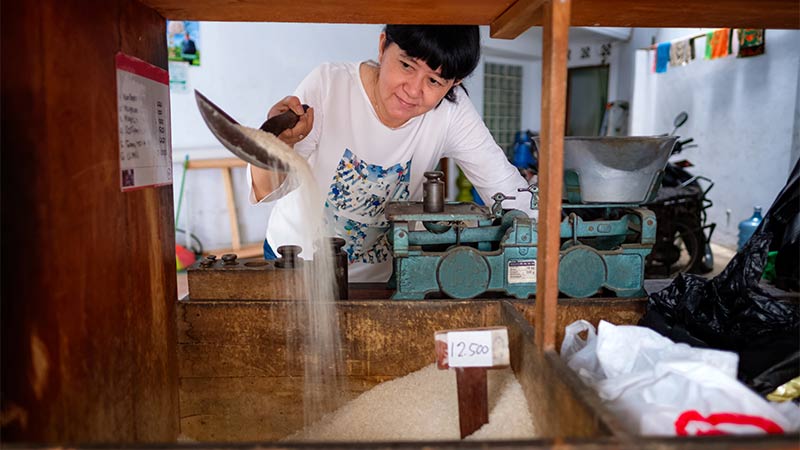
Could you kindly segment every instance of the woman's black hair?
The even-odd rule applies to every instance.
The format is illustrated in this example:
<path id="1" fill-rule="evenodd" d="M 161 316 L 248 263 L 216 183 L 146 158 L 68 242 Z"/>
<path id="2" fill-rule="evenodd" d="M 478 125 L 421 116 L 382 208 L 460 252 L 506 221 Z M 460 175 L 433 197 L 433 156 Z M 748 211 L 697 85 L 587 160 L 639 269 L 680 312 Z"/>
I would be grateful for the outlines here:
<path id="1" fill-rule="evenodd" d="M 386 36 L 383 51 L 392 43 L 395 43 L 410 57 L 422 60 L 433 70 L 440 68 L 442 77 L 449 80 L 462 80 L 472 73 L 479 63 L 480 55 L 480 35 L 478 26 L 446 25 L 386 25 L 384 29 Z M 455 103 L 455 86 L 453 86 L 443 98 Z M 462 82 L 461 86 L 466 91 Z"/>

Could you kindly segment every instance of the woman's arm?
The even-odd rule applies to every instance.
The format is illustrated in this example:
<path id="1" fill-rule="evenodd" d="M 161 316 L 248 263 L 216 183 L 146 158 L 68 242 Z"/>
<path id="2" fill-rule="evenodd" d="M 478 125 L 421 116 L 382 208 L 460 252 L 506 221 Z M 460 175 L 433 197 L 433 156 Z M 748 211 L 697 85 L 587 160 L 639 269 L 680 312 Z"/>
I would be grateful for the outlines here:
<path id="1" fill-rule="evenodd" d="M 445 156 L 453 158 L 487 204 L 491 204 L 491 196 L 498 192 L 517 198 L 513 200 L 508 200 L 503 203 L 504 208 L 510 208 L 522 210 L 530 216 L 537 216 L 530 208 L 530 194 L 516 191 L 520 188 L 526 188 L 528 183 L 515 167 L 509 162 L 505 153 L 496 143 L 469 99 L 464 93 L 460 92 L 449 124 L 445 145 Z"/>

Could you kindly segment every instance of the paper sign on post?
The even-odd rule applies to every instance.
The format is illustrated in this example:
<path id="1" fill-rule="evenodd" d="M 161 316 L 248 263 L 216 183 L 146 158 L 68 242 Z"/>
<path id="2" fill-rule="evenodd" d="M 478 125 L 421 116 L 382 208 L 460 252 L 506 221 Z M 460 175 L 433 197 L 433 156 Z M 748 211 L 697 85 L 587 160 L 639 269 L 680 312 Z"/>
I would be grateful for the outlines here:
<path id="1" fill-rule="evenodd" d="M 459 426 L 462 439 L 470 435 L 489 421 L 488 408 L 487 370 L 508 366 L 510 361 L 508 345 L 508 332 L 506 327 L 487 327 L 481 328 L 440 331 L 434 332 L 434 339 L 437 367 L 441 369 L 454 368 L 458 397 Z"/>
<path id="2" fill-rule="evenodd" d="M 453 331 L 447 333 L 448 353 L 448 363 L 450 367 L 492 367 L 492 340 L 490 331 Z"/>
<path id="3" fill-rule="evenodd" d="M 459 330 L 437 331 L 435 335 L 435 342 L 436 356 L 438 368 L 443 369 L 454 367 L 501 367 L 509 365 L 508 335 L 506 327 L 490 327 Z"/>
<path id="4" fill-rule="evenodd" d="M 172 184 L 172 157 L 170 127 L 169 76 L 167 71 L 141 60 L 118 52 L 116 58 L 117 76 L 118 112 L 121 190 L 126 191 L 152 186 Z"/>

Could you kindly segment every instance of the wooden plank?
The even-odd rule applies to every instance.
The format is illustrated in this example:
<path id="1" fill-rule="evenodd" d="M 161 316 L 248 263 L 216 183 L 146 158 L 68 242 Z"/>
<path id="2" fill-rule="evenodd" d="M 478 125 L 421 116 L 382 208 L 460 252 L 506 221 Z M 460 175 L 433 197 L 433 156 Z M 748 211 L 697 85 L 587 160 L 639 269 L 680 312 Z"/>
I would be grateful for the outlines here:
<path id="1" fill-rule="evenodd" d="M 247 167 L 247 163 L 238 158 L 232 157 L 230 158 L 223 158 L 205 159 L 189 160 L 187 167 L 189 169 L 211 169 L 243 167 Z"/>
<path id="2" fill-rule="evenodd" d="M 193 300 L 300 300 L 306 298 L 306 278 L 303 267 L 287 268 L 276 267 L 275 261 L 267 261 L 263 259 L 247 261 L 237 261 L 231 265 L 227 265 L 218 259 L 212 267 L 202 267 L 203 261 L 197 262 L 187 269 L 189 297 Z"/>
<path id="3" fill-rule="evenodd" d="M 523 33 L 535 23 L 537 22 L 541 23 L 542 11 L 542 7 L 545 2 L 551 0 L 518 0 L 507 10 L 493 21 L 490 23 L 490 34 L 492 38 L 507 39 L 513 39 Z"/>
<path id="4" fill-rule="evenodd" d="M 512 4 L 515 0 L 441 0 L 434 2 L 420 2 L 412 0 L 389 1 L 351 0 L 336 2 L 321 0 L 298 2 L 290 0 L 273 0 L 269 2 L 252 1 L 200 0 L 189 2 L 178 0 L 144 0 L 143 3 L 152 7 L 167 19 L 192 20 L 296 22 L 339 23 L 366 23 L 383 24 L 388 23 L 411 24 L 488 24 L 491 18 L 497 17 Z"/>
<path id="5" fill-rule="evenodd" d="M 223 184 L 226 195 L 226 205 L 228 212 L 231 231 L 231 235 L 232 247 L 235 253 L 241 248 L 241 244 L 238 221 L 231 174 L 231 167 L 222 168 Z"/>
<path id="6" fill-rule="evenodd" d="M 17 420 L 3 421 L 3 441 L 68 443 L 172 441 L 178 434 L 178 397 L 175 328 L 176 285 L 172 186 L 150 188 L 124 193 L 120 190 L 115 54 L 120 51 L 167 69 L 167 55 L 164 18 L 135 0 L 112 0 L 102 4 L 85 0 L 46 0 L 38 2 L 3 2 L 2 29 L 2 77 L 2 143 L 3 155 L 2 292 L 2 404 L 19 412 Z"/>
<path id="7" fill-rule="evenodd" d="M 537 287 L 536 302 L 537 344 L 541 350 L 553 350 L 555 345 L 556 325 L 556 305 L 558 294 L 558 264 L 560 249 L 561 202 L 563 178 L 563 145 L 566 115 L 566 59 L 567 55 L 570 7 L 570 0 L 558 0 L 543 4 L 545 23 L 543 30 L 542 103 L 541 150 L 539 154 L 540 199 L 538 231 L 539 235 Z"/>
<path id="8" fill-rule="evenodd" d="M 303 416 L 297 413 L 303 397 L 303 360 L 309 352 L 301 338 L 309 331 L 307 321 L 297 318 L 298 306 L 297 302 L 207 302 L 181 301 L 179 307 L 179 346 L 182 431 L 187 437 L 204 440 L 254 440 L 277 439 L 303 426 Z M 499 324 L 499 306 L 498 302 L 455 301 L 349 301 L 336 303 L 337 318 L 342 330 L 345 391 L 341 402 L 379 382 L 408 374 L 434 362 L 434 332 L 442 329 L 479 327 Z"/>
<path id="9" fill-rule="evenodd" d="M 555 348 L 559 350 L 563 340 L 565 327 L 576 320 L 583 319 L 597 326 L 600 320 L 605 320 L 618 325 L 636 325 L 644 313 L 647 302 L 646 298 L 627 299 L 609 298 L 592 298 L 588 299 L 558 299 Z M 535 306 L 526 301 L 520 300 L 509 300 L 532 326 L 537 327 L 535 315 Z"/>
<path id="10" fill-rule="evenodd" d="M 441 329 L 482 327 L 496 324 L 499 306 L 497 302 L 453 301 L 419 301 L 375 300 L 371 301 L 336 301 L 337 320 L 343 330 L 342 335 L 346 342 L 345 354 L 347 375 L 358 376 L 401 376 L 434 361 L 433 333 Z M 178 340 L 181 363 L 180 377 L 228 376 L 226 366 L 215 360 L 225 353 L 235 354 L 243 361 L 256 360 L 257 355 L 287 354 L 287 363 L 281 363 L 289 373 L 298 368 L 305 352 L 303 344 L 297 340 L 309 330 L 307 320 L 292 315 L 298 310 L 295 302 L 275 301 L 189 301 L 179 302 Z M 263 368 L 244 364 L 232 369 L 250 376 L 276 375 L 281 373 L 263 372 Z M 297 351 L 287 351 L 280 348 L 297 345 Z M 387 345 L 391 342 L 403 342 L 402 348 Z M 208 372 L 211 366 L 219 368 L 220 373 Z M 189 348 L 198 345 L 207 346 L 201 350 Z"/>
<path id="11" fill-rule="evenodd" d="M 263 261 L 263 243 L 259 243 L 242 245 L 239 249 L 227 248 L 210 249 L 204 250 L 203 255 L 214 255 L 218 257 L 225 254 L 235 253 L 239 259 L 253 258 L 257 257 Z"/>
<path id="12" fill-rule="evenodd" d="M 800 3 L 796 0 L 761 0 L 755 3 L 744 0 L 709 0 L 700 2 L 693 0 L 674 0 L 667 2 L 660 0 L 594 0 L 574 2 L 570 22 L 572 26 L 643 27 L 717 28 L 721 27 L 746 28 L 800 29 Z"/>
<path id="13" fill-rule="evenodd" d="M 530 411 L 535 427 L 543 438 L 584 437 L 596 437 L 613 435 L 621 439 L 627 439 L 628 435 L 612 414 L 603 407 L 597 395 L 584 385 L 572 371 L 566 367 L 555 352 L 549 350 L 542 352 L 540 347 L 534 343 L 535 330 L 509 302 L 502 302 L 501 313 L 502 321 L 508 328 L 511 353 L 511 365 L 525 393 Z"/>
<path id="14" fill-rule="evenodd" d="M 322 0 L 310 0 L 299 2 L 288 0 L 274 0 L 269 2 L 216 0 L 199 0 L 188 2 L 177 0 L 142 0 L 144 4 L 151 6 L 167 19 L 221 21 L 347 23 L 466 24 L 491 25 L 494 32 L 501 23 L 517 24 L 512 32 L 505 32 L 493 37 L 514 38 L 530 26 L 543 26 L 543 15 L 530 13 L 531 4 L 542 0 L 443 0 L 431 3 L 402 0 L 376 2 L 368 0 L 345 0 L 337 2 Z M 572 7 L 570 26 L 635 27 L 700 27 L 704 28 L 725 27 L 786 29 L 800 29 L 800 3 L 795 0 L 762 0 L 755 2 L 744 0 L 711 0 L 700 2 L 693 0 L 592 0 L 576 2 Z M 510 8 L 524 11 L 518 18 L 508 12 Z"/>
<path id="15" fill-rule="evenodd" d="M 627 27 L 734 28 L 752 28 L 795 29 L 800 28 L 800 2 L 793 0 L 770 0 L 759 2 L 758 6 L 743 0 L 721 0 L 701 2 L 690 0 L 680 0 L 665 2 L 658 0 L 633 1 L 629 0 L 595 0 L 575 3 L 571 8 L 570 26 L 599 27 Z M 531 27 L 544 25 L 541 7 L 546 0 L 519 0 L 500 16 L 491 22 L 490 35 L 494 38 L 514 39 Z"/>
<path id="16" fill-rule="evenodd" d="M 487 368 L 483 367 L 459 367 L 454 369 L 456 373 L 458 402 L 460 435 L 462 439 L 472 434 L 489 421 L 487 381 Z"/>

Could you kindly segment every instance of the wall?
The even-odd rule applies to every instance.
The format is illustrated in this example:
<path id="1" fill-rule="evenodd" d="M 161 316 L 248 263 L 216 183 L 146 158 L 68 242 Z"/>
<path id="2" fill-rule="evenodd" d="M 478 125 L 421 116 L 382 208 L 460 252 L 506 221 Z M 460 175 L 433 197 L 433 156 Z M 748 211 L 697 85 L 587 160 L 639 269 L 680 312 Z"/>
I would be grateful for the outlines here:
<path id="1" fill-rule="evenodd" d="M 187 153 L 192 159 L 232 156 L 213 137 L 201 119 L 191 89 L 198 89 L 242 124 L 260 125 L 271 105 L 292 92 L 305 75 L 318 64 L 329 61 L 356 61 L 376 58 L 380 25 L 291 24 L 204 22 L 200 23 L 202 66 L 188 68 L 189 92 L 171 94 L 173 150 L 175 181 L 175 204 L 177 209 L 183 172 L 181 165 Z M 230 228 L 220 170 L 192 170 L 187 173 L 178 227 L 193 232 L 207 249 L 230 247 Z M 522 64 L 524 68 L 524 107 L 522 112 L 523 126 L 535 130 L 539 128 L 541 72 L 539 56 L 542 48 L 534 30 L 512 41 L 496 40 L 488 38 L 488 27 L 481 27 L 484 61 Z M 247 201 L 248 190 L 244 169 L 234 169 L 233 176 L 241 238 L 244 244 L 263 240 L 270 205 L 250 206 Z M 483 64 L 464 82 L 479 113 L 483 106 Z M 178 235 L 178 243 L 190 244 L 184 235 Z"/>
<path id="2" fill-rule="evenodd" d="M 708 196 L 715 202 L 709 213 L 709 220 L 718 224 L 712 241 L 735 248 L 738 235 L 738 222 L 751 216 L 753 205 L 760 205 L 766 210 L 785 183 L 798 155 L 797 144 L 792 138 L 798 134 L 798 74 L 800 70 L 800 56 L 796 46 L 800 39 L 799 31 L 766 30 L 766 54 L 748 58 L 729 57 L 708 61 L 699 58 L 686 66 L 670 68 L 663 74 L 652 73 L 649 69 L 655 51 L 640 51 L 636 52 L 636 73 L 631 126 L 633 134 L 645 135 L 671 132 L 673 118 L 681 111 L 689 112 L 689 121 L 678 131 L 680 135 L 694 138 L 699 147 L 687 151 L 674 159 L 688 159 L 695 165 L 690 172 L 709 177 L 716 183 Z M 661 29 L 655 35 L 658 43 L 703 32 L 699 29 Z M 705 38 L 696 41 L 696 53 L 702 57 Z M 636 30 L 635 34 L 652 34 L 652 30 Z"/>
<path id="3" fill-rule="evenodd" d="M 567 64 L 568 68 L 587 67 L 605 65 L 609 65 L 608 101 L 622 100 L 627 98 L 620 98 L 620 92 L 618 92 L 618 79 L 624 75 L 619 63 L 622 57 L 621 44 L 613 39 L 595 35 L 588 35 L 573 28 L 571 34 L 569 45 L 569 51 Z M 582 52 L 588 51 L 588 56 Z"/>

